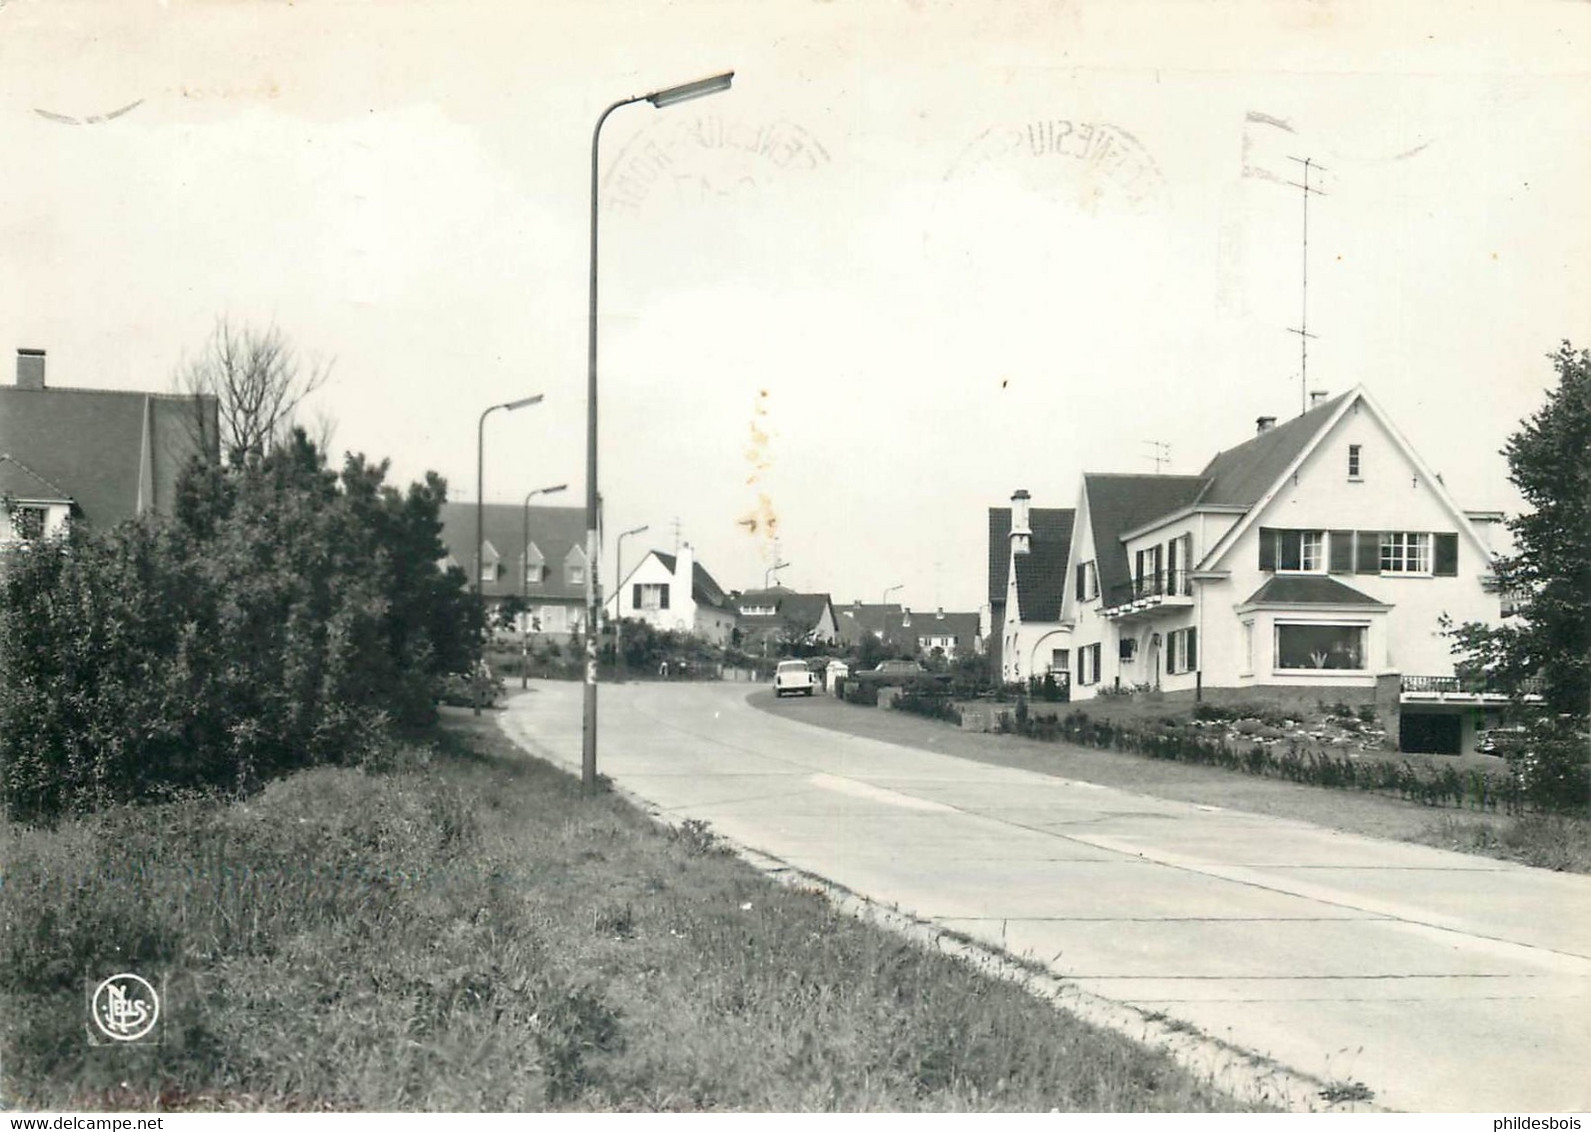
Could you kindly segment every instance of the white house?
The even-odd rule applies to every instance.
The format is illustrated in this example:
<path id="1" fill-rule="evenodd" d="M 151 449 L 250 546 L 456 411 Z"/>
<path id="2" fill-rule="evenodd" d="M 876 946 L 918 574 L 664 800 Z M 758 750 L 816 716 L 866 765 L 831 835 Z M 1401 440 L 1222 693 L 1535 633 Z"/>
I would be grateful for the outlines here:
<path id="1" fill-rule="evenodd" d="M 1074 509 L 1032 508 L 1027 490 L 1014 492 L 1009 509 L 990 508 L 991 553 L 990 652 L 996 659 L 1003 682 L 1021 681 L 1050 672 L 1063 673 L 1069 669 L 1070 629 L 1060 622 L 1061 601 L 1067 577 L 1075 514 Z M 1003 542 L 998 558 L 993 550 Z"/>
<path id="2" fill-rule="evenodd" d="M 1144 685 L 1174 695 L 1304 702 L 1383 702 L 1398 706 L 1404 750 L 1459 750 L 1489 697 L 1458 688 L 1443 620 L 1497 622 L 1502 599 L 1490 584 L 1490 528 L 1501 515 L 1462 510 L 1362 386 L 1278 426 L 1272 418 L 1260 418 L 1255 436 L 1212 459 L 1198 476 L 1084 475 L 1068 558 L 1073 563 L 1051 634 L 1067 639 L 1049 667 L 1069 666 L 1073 699 L 1093 697 L 1103 686 Z"/>
<path id="3" fill-rule="evenodd" d="M 676 555 L 653 550 L 634 568 L 621 585 L 617 596 L 619 617 L 644 620 L 656 629 L 686 631 L 717 645 L 729 644 L 736 625 L 737 610 L 711 575 L 696 561 L 691 546 L 683 544 Z"/>

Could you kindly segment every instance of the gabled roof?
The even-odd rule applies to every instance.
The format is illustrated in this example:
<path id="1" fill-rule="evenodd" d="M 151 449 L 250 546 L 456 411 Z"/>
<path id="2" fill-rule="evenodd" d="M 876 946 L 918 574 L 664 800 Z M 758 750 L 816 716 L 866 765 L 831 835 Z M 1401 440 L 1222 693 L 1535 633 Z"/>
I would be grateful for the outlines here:
<path id="1" fill-rule="evenodd" d="M 736 612 L 724 591 L 699 562 L 693 560 L 692 599 L 698 604 L 732 612 Z M 652 553 L 672 575 L 677 572 L 677 559 L 675 555 L 656 551 Z"/>
<path id="2" fill-rule="evenodd" d="M 218 458 L 215 398 L 60 387 L 38 389 L 0 386 L 0 449 L 25 465 L 34 474 L 69 494 L 88 523 L 105 528 L 149 510 L 168 515 L 174 509 L 177 481 L 191 458 L 207 448 L 210 459 Z"/>
<path id="3" fill-rule="evenodd" d="M 44 502 L 71 503 L 70 495 L 29 468 L 25 464 L 6 453 L 0 452 L 0 498 L 29 502 Z"/>
<path id="4" fill-rule="evenodd" d="M 788 622 L 809 632 L 815 630 L 832 604 L 830 595 L 826 593 L 802 594 L 781 587 L 764 590 L 756 590 L 743 592 L 732 602 L 742 627 L 755 628 Z M 741 611 L 744 606 L 773 607 L 773 613 L 746 613 Z"/>
<path id="5" fill-rule="evenodd" d="M 1329 576 L 1313 575 L 1277 575 L 1268 579 L 1242 606 L 1269 605 L 1295 605 L 1306 604 L 1340 606 L 1357 605 L 1378 608 L 1388 608 L 1385 604 Z"/>
<path id="6" fill-rule="evenodd" d="M 1018 598 L 1022 619 L 1030 621 L 1054 621 L 1058 616 L 1065 588 L 1075 515 L 1074 508 L 1029 508 L 1029 521 L 1031 532 L 1029 553 L 1016 556 Z M 1010 557 L 1011 508 L 989 508 L 989 589 L 991 606 L 1001 606 L 1005 603 Z"/>
<path id="7" fill-rule="evenodd" d="M 952 636 L 959 640 L 969 638 L 976 639 L 981 628 L 979 613 L 953 612 L 942 612 L 936 611 L 912 612 L 910 625 L 904 630 L 920 641 L 926 638 L 938 636 Z"/>
<path id="8" fill-rule="evenodd" d="M 1084 487 L 1088 501 L 1100 593 L 1105 594 L 1131 581 L 1130 569 L 1122 535 L 1156 518 L 1194 503 L 1210 483 L 1205 477 L 1149 474 L 1110 474 L 1084 473 Z"/>
<path id="9" fill-rule="evenodd" d="M 1253 506 L 1273 486 L 1331 421 L 1336 411 L 1353 393 L 1349 392 L 1324 401 L 1297 417 L 1257 434 L 1238 446 L 1216 455 L 1200 474 L 1210 484 L 1198 500 L 1199 504 Z"/>
<path id="10" fill-rule="evenodd" d="M 570 585 L 562 566 L 572 549 L 583 549 L 585 537 L 585 510 L 577 507 L 532 506 L 528 508 L 530 540 L 540 552 L 544 563 L 550 568 L 540 586 L 528 589 L 532 599 L 554 598 L 584 601 L 585 584 Z M 482 509 L 483 539 L 499 554 L 499 577 L 482 585 L 483 597 L 505 597 L 523 593 L 521 576 L 524 548 L 526 509 L 521 504 L 487 503 Z M 476 504 L 471 502 L 448 502 L 441 506 L 442 538 L 450 558 L 461 567 L 470 583 L 476 551 Z"/>
<path id="11" fill-rule="evenodd" d="M 1492 554 L 1467 513 L 1451 498 L 1441 480 L 1428 467 L 1366 389 L 1361 385 L 1215 458 L 1205 471 L 1227 481 L 1221 492 L 1247 508 L 1247 513 L 1214 544 L 1200 565 L 1207 568 L 1219 562 L 1253 524 L 1283 482 L 1319 444 L 1326 433 L 1354 406 L 1362 405 L 1386 431 L 1397 448 L 1415 469 L 1423 490 L 1432 493 L 1453 518 L 1458 529 L 1484 557 Z M 1272 434 L 1287 434 L 1284 442 L 1266 442 Z M 1205 497 L 1199 503 L 1216 502 Z"/>

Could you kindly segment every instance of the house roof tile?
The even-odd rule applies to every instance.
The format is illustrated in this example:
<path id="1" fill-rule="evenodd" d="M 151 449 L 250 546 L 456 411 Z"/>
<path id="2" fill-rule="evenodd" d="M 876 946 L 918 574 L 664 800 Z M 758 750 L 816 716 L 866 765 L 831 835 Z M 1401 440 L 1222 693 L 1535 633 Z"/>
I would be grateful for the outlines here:
<path id="1" fill-rule="evenodd" d="M 1352 395 L 1351 391 L 1322 402 L 1300 415 L 1254 436 L 1240 445 L 1215 455 L 1201 473 L 1210 485 L 1198 501 L 1202 504 L 1252 506 L 1270 489 L 1328 421 L 1343 400 Z"/>
<path id="2" fill-rule="evenodd" d="M 1145 474 L 1106 474 L 1090 473 L 1084 475 L 1100 591 L 1107 594 L 1130 580 L 1126 550 L 1121 540 L 1122 534 L 1163 515 L 1193 503 L 1208 486 L 1206 477 Z"/>
<path id="3" fill-rule="evenodd" d="M 33 471 L 20 461 L 6 453 L 0 452 L 0 497 L 21 501 L 38 502 L 71 502 L 71 495 Z"/>
<path id="4" fill-rule="evenodd" d="M 140 505 L 161 513 L 170 513 L 175 504 L 177 482 L 189 459 L 201 450 L 201 432 L 213 459 L 217 456 L 216 403 L 213 397 L 60 387 L 35 389 L 0 386 L 0 447 L 40 477 L 69 493 L 84 518 L 93 525 L 109 526 L 139 514 Z"/>
<path id="5" fill-rule="evenodd" d="M 540 553 L 547 570 L 542 585 L 529 589 L 532 598 L 584 601 L 585 583 L 569 584 L 563 565 L 572 550 L 585 547 L 585 510 L 577 507 L 529 506 L 529 540 Z M 503 597 L 522 594 L 521 567 L 524 551 L 526 509 L 522 504 L 486 503 L 482 509 L 482 539 L 496 551 L 500 565 L 496 578 L 481 585 L 484 597 Z M 441 506 L 442 529 L 441 536 L 450 557 L 469 577 L 475 557 L 476 503 L 452 501 Z"/>
<path id="6" fill-rule="evenodd" d="M 722 588 L 701 564 L 693 559 L 692 599 L 698 604 L 735 613 L 733 605 Z M 675 555 L 653 550 L 653 554 L 671 574 L 677 571 L 677 559 Z"/>
<path id="7" fill-rule="evenodd" d="M 1314 575 L 1277 575 L 1268 579 L 1244 604 L 1249 605 L 1284 604 L 1359 605 L 1381 607 L 1383 603 L 1331 577 Z"/>
<path id="8" fill-rule="evenodd" d="M 746 591 L 732 601 L 742 627 L 754 628 L 788 622 L 810 631 L 817 628 L 825 612 L 832 604 L 830 595 L 826 593 L 801 594 L 782 588 Z M 749 614 L 739 611 L 747 605 L 761 607 L 772 606 L 775 612 Z"/>
<path id="9" fill-rule="evenodd" d="M 1032 534 L 1029 553 L 1016 557 L 1017 589 L 1023 619 L 1030 621 L 1053 621 L 1058 617 L 1066 582 L 1075 515 L 1074 508 L 1029 508 L 1029 523 Z M 1005 601 L 1010 550 L 1011 508 L 989 508 L 989 589 L 991 606 L 1002 606 Z"/>

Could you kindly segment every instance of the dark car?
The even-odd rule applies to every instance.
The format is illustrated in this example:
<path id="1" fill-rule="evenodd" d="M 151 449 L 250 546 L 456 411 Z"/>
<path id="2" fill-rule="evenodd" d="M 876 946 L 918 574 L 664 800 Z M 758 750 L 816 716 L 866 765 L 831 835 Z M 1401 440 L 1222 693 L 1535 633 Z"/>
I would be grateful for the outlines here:
<path id="1" fill-rule="evenodd" d="M 922 684 L 937 685 L 949 685 L 951 678 L 948 673 L 931 673 L 915 660 L 892 659 L 883 661 L 873 668 L 857 673 L 853 679 L 860 684 L 882 687 L 909 687 Z"/>

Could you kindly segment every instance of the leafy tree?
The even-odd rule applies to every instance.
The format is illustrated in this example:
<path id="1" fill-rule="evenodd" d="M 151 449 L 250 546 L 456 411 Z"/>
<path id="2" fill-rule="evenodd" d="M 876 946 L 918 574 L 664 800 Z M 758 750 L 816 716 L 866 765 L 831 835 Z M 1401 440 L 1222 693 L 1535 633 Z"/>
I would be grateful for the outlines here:
<path id="1" fill-rule="evenodd" d="M 1498 586 L 1518 600 L 1517 617 L 1500 626 L 1469 623 L 1450 629 L 1461 674 L 1479 676 L 1519 694 L 1528 678 L 1539 678 L 1543 702 L 1529 739 L 1509 758 L 1529 800 L 1544 808 L 1576 809 L 1591 803 L 1591 769 L 1584 734 L 1591 711 L 1591 459 L 1591 351 L 1575 351 L 1566 340 L 1551 358 L 1560 383 L 1537 413 L 1526 419 L 1504 448 L 1512 480 L 1531 509 L 1508 522 L 1517 549 L 1494 563 Z"/>
<path id="2" fill-rule="evenodd" d="M 1551 358 L 1560 382 L 1541 410 L 1525 420 L 1504 448 L 1512 480 L 1530 509 L 1508 522 L 1517 549 L 1494 563 L 1498 586 L 1518 598 L 1518 619 L 1499 627 L 1470 622 L 1453 630 L 1454 648 L 1468 671 L 1485 673 L 1504 686 L 1517 688 L 1525 678 L 1540 676 L 1544 703 L 1551 714 L 1584 721 L 1591 707 L 1591 458 L 1591 351 L 1575 351 L 1566 340 Z"/>
<path id="3" fill-rule="evenodd" d="M 469 669 L 479 653 L 479 618 L 459 570 L 442 572 L 439 510 L 447 488 L 434 473 L 404 493 L 384 483 L 386 468 L 352 455 L 338 474 L 300 430 L 259 459 L 226 469 L 195 464 L 181 483 L 176 519 L 143 518 L 103 532 L 78 529 L 10 555 L 0 585 L 0 792 L 13 816 L 40 816 L 196 788 L 246 789 L 266 777 L 308 764 L 354 760 L 381 741 L 387 724 L 429 721 L 442 675 Z"/>

